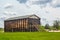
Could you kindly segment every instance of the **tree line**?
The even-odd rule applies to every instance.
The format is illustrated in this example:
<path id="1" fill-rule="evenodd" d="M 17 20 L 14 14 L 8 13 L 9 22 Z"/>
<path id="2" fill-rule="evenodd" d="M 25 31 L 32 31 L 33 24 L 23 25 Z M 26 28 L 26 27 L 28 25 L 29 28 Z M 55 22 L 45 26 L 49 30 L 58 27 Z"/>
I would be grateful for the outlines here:
<path id="1" fill-rule="evenodd" d="M 58 30 L 60 29 L 60 21 L 59 20 L 55 20 L 53 24 L 53 26 L 51 26 L 48 24 L 45 25 L 45 29 L 49 29 Z"/>
<path id="2" fill-rule="evenodd" d="M 59 20 L 55 20 L 53 23 L 53 25 L 51 27 L 48 23 L 44 26 L 39 25 L 41 26 L 40 27 L 39 31 L 41 32 L 45 32 L 46 30 L 44 29 L 53 30 L 60 30 L 60 21 Z"/>

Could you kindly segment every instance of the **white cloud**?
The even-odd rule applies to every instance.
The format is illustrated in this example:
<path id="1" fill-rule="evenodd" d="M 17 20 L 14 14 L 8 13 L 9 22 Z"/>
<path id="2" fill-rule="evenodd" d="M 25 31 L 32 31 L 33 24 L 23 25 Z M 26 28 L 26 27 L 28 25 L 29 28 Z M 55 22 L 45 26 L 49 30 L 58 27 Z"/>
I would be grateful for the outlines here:
<path id="1" fill-rule="evenodd" d="M 60 7 L 60 0 L 54 0 L 51 2 L 51 6 L 56 8 Z"/>
<path id="2" fill-rule="evenodd" d="M 27 4 L 34 5 L 38 5 L 36 6 L 40 5 L 40 7 L 43 6 L 41 7 L 49 6 L 46 4 L 52 5 L 50 6 L 56 8 L 60 7 L 60 0 L 30 0 L 28 1 L 29 3 Z"/>
<path id="3" fill-rule="evenodd" d="M 4 7 L 5 9 L 12 8 L 13 8 L 13 5 L 9 3 L 5 4 Z"/>
<path id="4" fill-rule="evenodd" d="M 11 15 L 16 14 L 16 12 L 8 11 L 3 12 L 6 14 L 13 14 Z"/>

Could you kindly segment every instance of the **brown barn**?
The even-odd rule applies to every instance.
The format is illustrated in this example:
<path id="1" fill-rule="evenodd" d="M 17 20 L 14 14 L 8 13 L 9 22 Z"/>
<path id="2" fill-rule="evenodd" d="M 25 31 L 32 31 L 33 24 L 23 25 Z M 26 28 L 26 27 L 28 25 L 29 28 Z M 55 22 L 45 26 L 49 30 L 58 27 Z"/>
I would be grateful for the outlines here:
<path id="1" fill-rule="evenodd" d="M 24 16 L 20 16 L 18 17 L 9 18 L 4 21 L 4 31 L 7 32 L 30 32 L 31 31 L 32 32 L 40 30 L 39 29 L 40 22 L 40 18 L 38 16 L 34 15 L 28 15 Z"/>

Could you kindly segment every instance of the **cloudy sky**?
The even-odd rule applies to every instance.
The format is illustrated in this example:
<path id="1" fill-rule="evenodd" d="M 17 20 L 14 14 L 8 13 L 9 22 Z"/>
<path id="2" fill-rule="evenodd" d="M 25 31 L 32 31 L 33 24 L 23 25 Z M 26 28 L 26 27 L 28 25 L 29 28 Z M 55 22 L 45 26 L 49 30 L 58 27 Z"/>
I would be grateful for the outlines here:
<path id="1" fill-rule="evenodd" d="M 38 15 L 41 19 L 41 24 L 44 25 L 47 23 L 49 23 L 51 26 L 54 20 L 60 20 L 60 0 L 0 0 L 0 27 L 4 27 L 4 20 L 8 18 L 17 16 L 28 15 L 34 14 Z"/>

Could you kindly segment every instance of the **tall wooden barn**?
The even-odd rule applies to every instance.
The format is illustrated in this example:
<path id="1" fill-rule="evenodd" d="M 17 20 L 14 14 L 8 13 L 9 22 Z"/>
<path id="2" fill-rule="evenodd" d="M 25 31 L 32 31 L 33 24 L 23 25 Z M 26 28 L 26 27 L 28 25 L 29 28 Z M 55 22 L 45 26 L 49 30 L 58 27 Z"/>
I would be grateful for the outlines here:
<path id="1" fill-rule="evenodd" d="M 39 29 L 40 22 L 40 18 L 38 16 L 34 15 L 28 15 L 24 16 L 20 16 L 18 17 L 9 18 L 4 21 L 4 31 L 7 32 L 30 32 L 31 31 L 32 32 L 40 30 Z"/>

